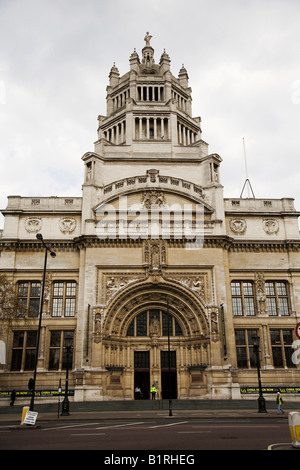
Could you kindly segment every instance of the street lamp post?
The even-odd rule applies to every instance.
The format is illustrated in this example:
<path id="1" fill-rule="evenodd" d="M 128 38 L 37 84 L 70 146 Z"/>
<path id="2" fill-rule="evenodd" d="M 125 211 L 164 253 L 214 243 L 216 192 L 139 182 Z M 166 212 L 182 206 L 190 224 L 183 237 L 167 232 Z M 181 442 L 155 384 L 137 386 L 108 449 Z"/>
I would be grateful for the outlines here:
<path id="1" fill-rule="evenodd" d="M 52 258 L 56 257 L 56 253 L 51 250 L 44 242 L 42 234 L 38 233 L 35 237 L 40 241 L 41 241 L 45 249 L 44 267 L 43 272 L 43 278 L 41 294 L 39 310 L 39 319 L 37 339 L 36 348 L 35 359 L 34 370 L 34 374 L 33 379 L 30 379 L 31 400 L 30 403 L 30 411 L 34 411 L 34 407 L 35 389 L 36 381 L 37 367 L 39 350 L 40 336 L 41 329 L 42 313 L 44 297 L 45 284 L 48 250 Z"/>
<path id="2" fill-rule="evenodd" d="M 169 305 L 167 302 L 167 308 L 168 328 L 168 385 L 169 405 L 169 416 L 171 416 L 173 415 L 172 410 L 172 403 L 171 384 L 171 360 L 170 353 L 171 355 L 170 346 L 170 318 L 171 318 L 169 314 Z"/>
<path id="3" fill-rule="evenodd" d="M 69 411 L 68 387 L 68 383 L 69 365 L 69 357 L 70 351 L 72 347 L 73 338 L 69 333 L 64 339 L 64 341 L 67 353 L 66 362 L 66 379 L 65 392 L 65 396 L 62 405 L 62 411 L 61 415 L 63 416 L 67 416 L 70 414 Z"/>
<path id="4" fill-rule="evenodd" d="M 258 335 L 254 335 L 253 337 L 252 335 L 253 345 L 253 349 L 256 356 L 256 361 L 258 378 L 259 388 L 258 408 L 258 412 L 261 413 L 267 413 L 265 400 L 263 396 L 261 382 L 260 369 L 259 348 L 260 338 Z"/>

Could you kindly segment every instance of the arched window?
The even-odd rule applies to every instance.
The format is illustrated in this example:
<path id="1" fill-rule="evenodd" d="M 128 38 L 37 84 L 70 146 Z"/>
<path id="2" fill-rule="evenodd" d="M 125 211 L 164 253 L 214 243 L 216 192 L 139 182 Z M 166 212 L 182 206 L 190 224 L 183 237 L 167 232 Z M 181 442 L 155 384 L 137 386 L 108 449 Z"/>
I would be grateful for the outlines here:
<path id="1" fill-rule="evenodd" d="M 180 326 L 176 319 L 171 315 L 164 311 L 157 309 L 150 309 L 141 313 L 134 318 L 130 324 L 127 330 L 127 336 L 136 336 L 140 337 L 145 336 L 150 336 L 151 330 L 153 333 L 154 329 L 159 336 L 182 336 L 182 331 Z"/>

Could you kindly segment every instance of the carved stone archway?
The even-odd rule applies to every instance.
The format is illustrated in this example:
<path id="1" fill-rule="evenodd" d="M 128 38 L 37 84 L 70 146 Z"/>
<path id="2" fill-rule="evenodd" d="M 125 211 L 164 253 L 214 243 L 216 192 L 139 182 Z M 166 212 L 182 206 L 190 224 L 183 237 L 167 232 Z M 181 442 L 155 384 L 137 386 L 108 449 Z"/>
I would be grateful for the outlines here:
<path id="1" fill-rule="evenodd" d="M 144 350 L 149 356 L 148 382 L 156 381 L 162 384 L 164 375 L 162 361 L 162 357 L 168 350 L 168 340 L 166 335 L 161 335 L 151 326 L 148 336 L 127 336 L 128 329 L 132 321 L 139 315 L 147 310 L 156 309 L 169 314 L 175 319 L 183 334 L 179 336 L 174 335 L 171 339 L 171 349 L 174 353 L 176 358 L 176 375 L 178 398 L 197 396 L 207 393 L 207 380 L 205 370 L 210 364 L 210 328 L 204 304 L 192 291 L 178 283 L 165 279 L 158 273 L 153 273 L 145 280 L 136 282 L 121 290 L 108 304 L 102 331 L 104 354 L 106 361 L 105 367 L 115 382 L 109 386 L 113 388 L 111 393 L 117 394 L 116 381 L 118 382 L 120 396 L 131 398 L 135 384 L 136 371 L 134 358 L 136 353 Z"/>
<path id="2" fill-rule="evenodd" d="M 128 327 L 134 316 L 144 309 L 153 307 L 167 309 L 178 321 L 182 329 L 184 337 L 202 339 L 208 340 L 210 332 L 208 320 L 205 313 L 205 308 L 201 301 L 189 290 L 177 283 L 173 283 L 169 281 L 158 282 L 157 278 L 151 279 L 151 277 L 145 281 L 136 283 L 122 290 L 120 294 L 116 296 L 109 305 L 105 318 L 103 329 L 103 335 L 121 339 L 125 336 Z"/>

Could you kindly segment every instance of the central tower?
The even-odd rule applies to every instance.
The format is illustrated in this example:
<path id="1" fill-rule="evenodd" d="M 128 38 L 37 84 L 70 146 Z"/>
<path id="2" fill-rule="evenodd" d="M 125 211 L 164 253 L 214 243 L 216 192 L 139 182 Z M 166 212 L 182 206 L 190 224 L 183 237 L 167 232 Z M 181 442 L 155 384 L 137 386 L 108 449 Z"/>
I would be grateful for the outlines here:
<path id="1" fill-rule="evenodd" d="M 208 144 L 202 140 L 201 123 L 201 117 L 192 117 L 192 100 L 188 74 L 184 66 L 180 69 L 177 79 L 170 71 L 170 58 L 166 51 L 162 53 L 158 64 L 155 63 L 154 50 L 150 43 L 151 37 L 148 32 L 144 38 L 146 43 L 140 58 L 135 49 L 129 58 L 130 70 L 121 77 L 115 63 L 109 72 L 109 84 L 107 88 L 107 116 L 98 116 L 98 139 L 95 144 L 95 154 L 106 160 L 127 160 L 143 162 L 166 162 L 199 161 L 208 156 Z M 211 167 L 211 172 L 218 173 L 219 156 Z M 86 164 L 90 163 L 91 152 L 83 157 Z M 202 175 L 198 172 L 196 183 L 203 185 L 204 181 L 198 180 Z M 95 183 L 106 184 L 109 180 L 101 179 Z M 92 163 L 87 166 L 91 177 Z"/>
<path id="2" fill-rule="evenodd" d="M 106 397 L 132 398 L 134 389 L 143 383 L 148 392 L 152 382 L 158 384 L 161 395 L 165 397 L 167 384 L 166 361 L 168 349 L 167 330 L 171 336 L 172 376 L 172 395 L 179 398 L 207 395 L 211 364 L 220 364 L 222 347 L 219 339 L 218 314 L 214 281 L 213 261 L 207 250 L 199 247 L 188 251 L 186 231 L 179 241 L 178 234 L 186 225 L 183 215 L 188 206 L 190 227 L 195 231 L 198 207 L 203 208 L 203 229 L 206 235 L 218 236 L 225 234 L 223 188 L 219 181 L 219 166 L 222 159 L 216 154 L 208 155 L 208 144 L 202 140 L 200 117 L 192 117 L 192 99 L 187 70 L 182 65 L 177 78 L 171 72 L 169 55 L 164 50 L 157 65 L 150 35 L 146 33 L 141 58 L 135 49 L 129 60 L 130 70 L 121 77 L 115 63 L 110 70 L 106 101 L 107 114 L 98 118 L 98 138 L 93 152 L 88 152 L 82 157 L 85 165 L 85 177 L 83 188 L 81 237 L 80 237 L 82 277 L 85 281 L 81 291 L 81 303 L 83 312 L 89 304 L 92 317 L 81 325 L 83 343 L 92 337 L 88 360 L 84 365 L 88 384 L 89 370 L 97 372 Z M 164 210 L 169 214 L 167 235 L 162 229 L 167 227 Z M 105 227 L 104 236 L 99 237 L 99 229 Z M 153 206 L 157 217 L 152 225 Z M 153 226 L 158 227 L 158 232 L 152 232 Z"/>

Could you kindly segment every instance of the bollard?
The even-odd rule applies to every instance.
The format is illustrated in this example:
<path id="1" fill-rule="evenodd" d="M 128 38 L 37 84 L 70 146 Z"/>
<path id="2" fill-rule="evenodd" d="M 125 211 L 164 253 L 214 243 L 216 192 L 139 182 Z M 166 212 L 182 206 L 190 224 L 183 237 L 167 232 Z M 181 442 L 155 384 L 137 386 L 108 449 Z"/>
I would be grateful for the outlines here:
<path id="1" fill-rule="evenodd" d="M 25 406 L 27 407 L 23 407 L 22 412 L 21 425 L 25 423 L 24 422 L 26 415 L 29 410 L 29 406 Z"/>
<path id="2" fill-rule="evenodd" d="M 296 448 L 300 448 L 300 413 L 298 412 L 290 412 L 289 415 L 289 425 L 292 441 L 292 446 Z"/>

